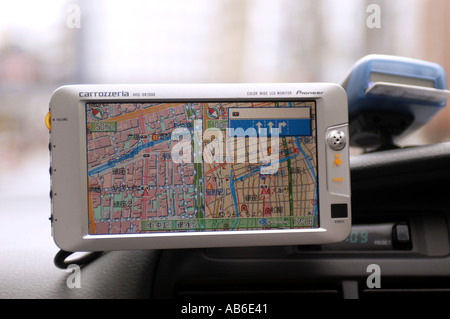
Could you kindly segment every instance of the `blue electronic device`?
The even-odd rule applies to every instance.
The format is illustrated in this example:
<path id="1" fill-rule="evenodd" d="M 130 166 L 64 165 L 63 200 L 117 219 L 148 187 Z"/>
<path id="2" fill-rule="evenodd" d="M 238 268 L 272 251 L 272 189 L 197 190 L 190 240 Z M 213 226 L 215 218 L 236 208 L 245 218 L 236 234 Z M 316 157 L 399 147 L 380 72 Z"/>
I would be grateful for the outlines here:
<path id="1" fill-rule="evenodd" d="M 389 147 L 393 146 L 395 141 L 421 127 L 433 118 L 446 104 L 446 99 L 450 92 L 446 90 L 446 79 L 444 70 L 439 64 L 416 59 L 385 55 L 369 55 L 356 62 L 342 84 L 347 93 L 349 107 L 350 141 L 352 145 L 370 148 Z"/>

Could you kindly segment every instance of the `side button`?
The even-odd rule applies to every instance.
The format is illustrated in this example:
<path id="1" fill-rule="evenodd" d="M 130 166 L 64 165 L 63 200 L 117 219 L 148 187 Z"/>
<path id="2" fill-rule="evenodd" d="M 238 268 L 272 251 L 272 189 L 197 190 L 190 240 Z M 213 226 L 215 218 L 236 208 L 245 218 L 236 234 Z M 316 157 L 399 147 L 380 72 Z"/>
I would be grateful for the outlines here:
<path id="1" fill-rule="evenodd" d="M 348 144 L 347 142 L 348 130 L 346 125 L 342 125 L 337 127 L 328 128 L 325 134 L 327 146 L 326 144 L 327 188 L 329 193 L 335 195 L 350 196 L 350 191 L 349 164 Z"/>
<path id="2" fill-rule="evenodd" d="M 401 224 L 396 224 L 393 229 L 394 248 L 397 249 L 406 250 L 410 250 L 412 247 L 411 239 L 408 225 L 407 224 L 399 223 Z"/>
<path id="3" fill-rule="evenodd" d="M 348 205 L 346 204 L 331 204 L 331 218 L 348 218 Z"/>
<path id="4" fill-rule="evenodd" d="M 330 148 L 336 151 L 342 150 L 346 145 L 347 139 L 345 133 L 341 131 L 337 130 L 332 130 L 334 131 L 329 132 L 327 138 L 328 144 Z"/>
<path id="5" fill-rule="evenodd" d="M 46 115 L 45 120 L 45 124 L 49 131 L 50 129 L 51 131 L 51 112 L 48 112 Z"/>

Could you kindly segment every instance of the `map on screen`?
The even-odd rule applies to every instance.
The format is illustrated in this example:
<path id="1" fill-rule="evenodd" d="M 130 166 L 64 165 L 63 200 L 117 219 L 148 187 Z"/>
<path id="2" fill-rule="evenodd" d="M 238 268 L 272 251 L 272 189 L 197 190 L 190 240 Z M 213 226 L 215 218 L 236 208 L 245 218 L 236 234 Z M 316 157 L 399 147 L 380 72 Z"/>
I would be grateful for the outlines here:
<path id="1" fill-rule="evenodd" d="M 317 188 L 316 101 L 217 102 L 107 103 L 86 103 L 87 162 L 89 234 L 120 234 L 158 232 L 272 230 L 308 228 L 319 228 Z"/>

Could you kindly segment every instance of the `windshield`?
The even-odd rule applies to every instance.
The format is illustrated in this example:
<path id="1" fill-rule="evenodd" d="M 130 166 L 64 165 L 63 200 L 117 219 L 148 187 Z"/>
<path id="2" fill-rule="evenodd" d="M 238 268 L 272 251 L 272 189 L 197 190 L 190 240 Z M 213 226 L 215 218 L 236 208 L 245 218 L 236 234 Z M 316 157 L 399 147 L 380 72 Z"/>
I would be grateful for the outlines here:
<path id="1" fill-rule="evenodd" d="M 346 73 L 356 60 L 368 54 L 389 54 L 428 60 L 442 65 L 450 74 L 449 35 L 450 2 L 446 1 L 412 0 L 390 1 L 347 1 L 327 0 L 293 1 L 251 0 L 243 1 L 175 0 L 81 1 L 19 0 L 0 3 L 0 145 L 0 196 L 49 196 L 49 176 L 48 131 L 43 123 L 52 92 L 61 85 L 87 83 L 191 83 L 220 82 L 310 82 L 319 81 L 340 83 Z M 405 144 L 433 143 L 450 140 L 449 110 L 444 109 L 431 123 L 406 140 Z"/>

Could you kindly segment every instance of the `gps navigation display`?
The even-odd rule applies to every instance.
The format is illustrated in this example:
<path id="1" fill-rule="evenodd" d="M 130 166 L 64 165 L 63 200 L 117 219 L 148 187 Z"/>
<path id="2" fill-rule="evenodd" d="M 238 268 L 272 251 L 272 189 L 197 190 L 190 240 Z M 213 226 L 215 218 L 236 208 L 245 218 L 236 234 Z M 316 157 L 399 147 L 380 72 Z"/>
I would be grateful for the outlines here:
<path id="1" fill-rule="evenodd" d="M 134 103 L 127 102 L 101 103 L 86 103 L 87 191 L 88 197 L 89 235 L 163 232 L 187 232 L 297 229 L 319 227 L 316 127 L 316 101 L 268 101 L 248 102 L 242 101 Z"/>

